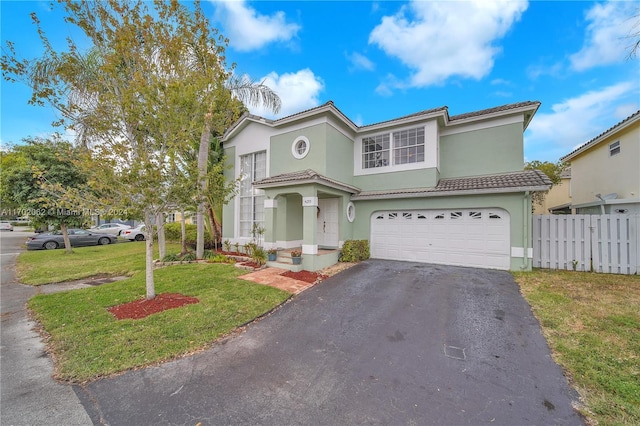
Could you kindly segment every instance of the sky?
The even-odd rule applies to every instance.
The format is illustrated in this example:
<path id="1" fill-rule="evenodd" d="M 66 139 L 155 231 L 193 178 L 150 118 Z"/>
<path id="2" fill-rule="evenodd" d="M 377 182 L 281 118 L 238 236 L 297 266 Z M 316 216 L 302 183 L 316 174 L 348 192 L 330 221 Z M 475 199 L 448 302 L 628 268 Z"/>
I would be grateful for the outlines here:
<path id="1" fill-rule="evenodd" d="M 640 57 L 629 57 L 635 40 L 631 34 L 640 32 L 640 5 L 631 1 L 424 1 L 201 1 L 210 24 L 230 40 L 226 53 L 227 63 L 236 63 L 236 72 L 269 85 L 282 99 L 282 108 L 278 115 L 250 106 L 251 113 L 277 119 L 331 101 L 357 125 L 366 125 L 433 108 L 447 106 L 450 116 L 522 101 L 538 101 L 542 104 L 525 133 L 525 161 L 555 161 L 640 109 Z M 90 46 L 77 28 L 63 22 L 63 15 L 57 9 L 51 10 L 48 1 L 0 1 L 2 50 L 9 39 L 24 58 L 36 58 L 43 52 L 29 13 L 36 12 L 53 43 L 63 49 L 66 36 L 72 38 L 82 49 Z M 53 108 L 29 106 L 30 90 L 23 84 L 3 81 L 1 85 L 0 144 L 18 143 L 25 137 L 47 136 L 55 129 L 49 124 L 58 117 Z"/>

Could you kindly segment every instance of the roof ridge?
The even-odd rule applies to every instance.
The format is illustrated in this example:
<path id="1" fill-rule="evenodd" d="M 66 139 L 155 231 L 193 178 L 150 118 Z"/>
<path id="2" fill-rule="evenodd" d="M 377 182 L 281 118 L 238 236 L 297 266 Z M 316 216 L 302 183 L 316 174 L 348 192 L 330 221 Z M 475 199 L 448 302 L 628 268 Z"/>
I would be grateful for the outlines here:
<path id="1" fill-rule="evenodd" d="M 584 143 L 570 152 L 564 156 L 559 159 L 564 161 L 564 158 L 568 157 L 577 152 L 588 146 L 597 140 L 608 134 L 612 132 L 617 128 L 629 121 L 632 121 L 635 117 L 640 116 L 640 110 L 638 110 L 601 133 L 595 137 Z"/>
<path id="2" fill-rule="evenodd" d="M 538 101 L 524 101 L 515 103 L 505 104 L 500 106 L 464 113 L 448 117 L 450 121 L 460 120 L 461 119 L 490 114 L 496 112 L 500 112 L 518 108 L 526 106 L 530 106 L 535 105 L 541 103 Z"/>

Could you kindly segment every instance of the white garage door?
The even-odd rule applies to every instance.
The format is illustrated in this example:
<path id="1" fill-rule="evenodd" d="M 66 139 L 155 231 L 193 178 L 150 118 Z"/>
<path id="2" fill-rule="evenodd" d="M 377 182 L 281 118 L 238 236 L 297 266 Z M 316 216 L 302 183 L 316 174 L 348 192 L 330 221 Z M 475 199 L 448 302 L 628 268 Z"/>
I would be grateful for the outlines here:
<path id="1" fill-rule="evenodd" d="M 510 221 L 508 212 L 501 209 L 453 209 L 451 210 L 404 210 L 376 212 L 371 216 L 371 233 L 370 246 L 372 258 L 421 262 L 509 270 L 510 266 Z"/>

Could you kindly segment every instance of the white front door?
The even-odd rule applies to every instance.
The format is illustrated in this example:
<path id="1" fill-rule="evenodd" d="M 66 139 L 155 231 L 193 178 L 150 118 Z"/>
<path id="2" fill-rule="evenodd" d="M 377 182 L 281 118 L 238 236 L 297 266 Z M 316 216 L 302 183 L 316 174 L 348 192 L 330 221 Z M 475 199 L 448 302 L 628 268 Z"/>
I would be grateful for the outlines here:
<path id="1" fill-rule="evenodd" d="M 317 235 L 316 242 L 318 246 L 329 247 L 337 247 L 339 239 L 338 236 L 338 207 L 339 203 L 337 198 L 331 198 L 327 199 L 319 199 L 318 202 L 317 227 Z"/>

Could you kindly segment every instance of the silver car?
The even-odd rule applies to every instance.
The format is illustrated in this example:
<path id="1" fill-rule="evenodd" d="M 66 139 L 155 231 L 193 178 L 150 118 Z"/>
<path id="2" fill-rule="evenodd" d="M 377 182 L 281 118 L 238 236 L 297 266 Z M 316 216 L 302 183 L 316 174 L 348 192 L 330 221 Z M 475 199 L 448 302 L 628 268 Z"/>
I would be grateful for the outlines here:
<path id="1" fill-rule="evenodd" d="M 117 223 L 106 223 L 89 229 L 90 232 L 95 233 L 116 235 L 117 236 L 122 234 L 124 230 L 131 229 L 131 226 L 125 224 Z"/>
<path id="2" fill-rule="evenodd" d="M 72 247 L 76 247 L 98 245 L 107 245 L 117 242 L 117 237 L 109 234 L 98 234 L 82 229 L 74 229 L 67 229 L 68 236 Z M 59 230 L 40 234 L 30 237 L 26 242 L 26 247 L 28 250 L 51 249 L 63 248 L 64 244 L 62 232 Z"/>
<path id="3" fill-rule="evenodd" d="M 0 230 L 4 230 L 13 231 L 13 227 L 10 222 L 6 221 L 0 221 Z"/>

